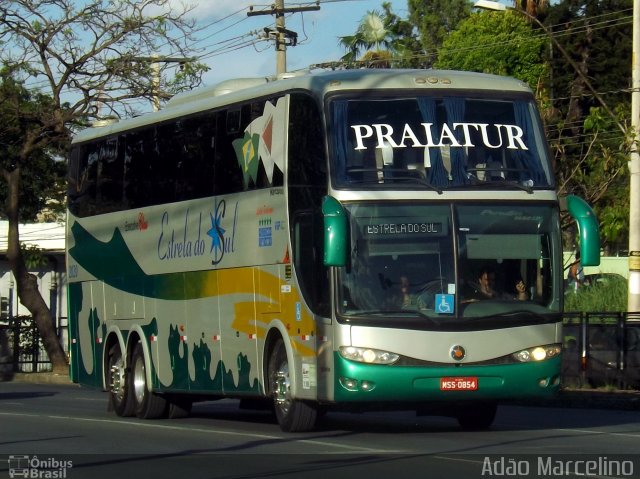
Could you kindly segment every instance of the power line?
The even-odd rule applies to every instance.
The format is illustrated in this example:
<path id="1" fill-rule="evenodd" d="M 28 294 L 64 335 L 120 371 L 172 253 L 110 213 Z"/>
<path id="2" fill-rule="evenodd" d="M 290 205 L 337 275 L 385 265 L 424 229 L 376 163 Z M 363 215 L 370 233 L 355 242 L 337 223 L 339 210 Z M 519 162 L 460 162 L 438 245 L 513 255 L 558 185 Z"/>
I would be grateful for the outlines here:
<path id="1" fill-rule="evenodd" d="M 243 13 L 246 8 L 241 8 L 219 18 L 214 19 L 199 27 L 200 32 L 204 33 L 216 26 L 222 26 L 215 31 L 207 33 L 195 41 L 195 45 L 202 45 L 201 49 L 206 51 L 197 56 L 197 60 L 202 61 L 250 47 L 257 49 L 256 46 L 266 41 L 265 38 L 250 38 L 250 35 L 258 36 L 255 30 L 242 35 L 229 38 L 204 46 L 203 43 L 247 20 L 248 17 L 244 15 L 236 21 L 228 25 L 222 25 L 227 21 Z M 550 32 L 556 37 L 572 35 L 591 29 L 613 28 L 631 23 L 632 18 L 628 13 L 633 9 L 626 9 L 615 12 L 610 12 L 583 18 L 579 18 L 549 26 Z M 314 2 L 303 2 L 296 4 L 306 6 L 336 3 L 355 3 L 363 0 L 319 0 Z M 410 57 L 416 59 L 425 59 L 434 58 L 433 54 L 417 54 Z M 47 81 L 41 81 L 29 85 L 39 90 L 47 86 Z M 488 47 L 478 45 L 465 51 L 472 51 Z M 266 3 L 255 7 L 264 8 L 274 8 Z M 541 34 L 533 34 L 532 39 L 546 37 Z M 551 101 L 563 100 L 567 98 L 555 98 Z M 183 39 L 186 37 L 177 37 L 173 40 Z M 592 96 L 585 93 L 582 97 Z M 237 41 L 242 37 L 245 41 Z M 565 27 L 569 25 L 569 30 Z"/>
<path id="2" fill-rule="evenodd" d="M 247 19 L 245 15 L 239 20 L 229 25 L 198 40 L 197 43 L 199 43 L 211 38 L 241 23 Z M 217 24 L 227 19 L 244 12 L 246 8 L 241 8 L 243 9 L 238 10 L 233 13 L 226 16 L 219 20 L 212 23 L 208 26 L 203 29 L 205 29 Z"/>

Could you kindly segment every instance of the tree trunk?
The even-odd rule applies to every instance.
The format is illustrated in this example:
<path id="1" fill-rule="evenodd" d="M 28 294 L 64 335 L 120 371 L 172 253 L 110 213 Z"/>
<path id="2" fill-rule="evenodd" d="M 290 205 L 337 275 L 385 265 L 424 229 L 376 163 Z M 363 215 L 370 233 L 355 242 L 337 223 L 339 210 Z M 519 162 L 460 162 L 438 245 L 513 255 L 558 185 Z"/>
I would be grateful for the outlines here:
<path id="1" fill-rule="evenodd" d="M 20 168 L 16 167 L 12 172 L 4 171 L 4 176 L 7 183 L 7 203 L 6 213 L 8 217 L 8 235 L 7 258 L 16 282 L 18 296 L 21 302 L 30 312 L 36 324 L 46 350 L 53 367 L 53 372 L 59 374 L 68 374 L 68 362 L 67 357 L 57 336 L 52 319 L 50 310 L 47 306 L 39 291 L 36 276 L 28 272 L 20 247 L 19 236 L 19 198 L 21 174 Z"/>

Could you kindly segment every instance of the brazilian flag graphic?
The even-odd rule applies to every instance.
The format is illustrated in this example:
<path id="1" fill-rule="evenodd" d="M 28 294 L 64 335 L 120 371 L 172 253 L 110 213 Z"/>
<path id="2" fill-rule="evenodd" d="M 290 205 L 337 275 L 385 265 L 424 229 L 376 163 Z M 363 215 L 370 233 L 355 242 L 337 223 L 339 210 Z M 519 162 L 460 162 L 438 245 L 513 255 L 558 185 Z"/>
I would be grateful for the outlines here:
<path id="1" fill-rule="evenodd" d="M 259 160 L 259 155 L 258 151 L 260 139 L 260 135 L 246 132 L 243 138 L 234 140 L 233 144 L 238 162 L 242 170 L 244 187 L 247 190 L 250 178 L 256 184 L 257 179 Z"/>

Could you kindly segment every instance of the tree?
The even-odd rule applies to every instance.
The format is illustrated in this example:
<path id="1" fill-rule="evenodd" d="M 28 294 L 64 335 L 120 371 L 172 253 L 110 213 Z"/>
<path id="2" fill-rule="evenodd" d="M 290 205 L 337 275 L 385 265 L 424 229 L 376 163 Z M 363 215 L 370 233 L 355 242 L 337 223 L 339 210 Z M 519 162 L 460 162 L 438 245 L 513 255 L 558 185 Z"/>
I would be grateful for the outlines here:
<path id="1" fill-rule="evenodd" d="M 24 167 L 22 174 L 22 186 L 19 193 L 20 215 L 20 223 L 33 221 L 47 208 L 53 217 L 58 218 L 62 215 L 64 206 L 64 196 L 66 192 L 66 164 L 62 159 L 64 148 L 55 148 L 56 144 L 50 146 L 57 151 L 35 151 L 30 160 Z M 12 170 L 21 145 L 33 127 L 32 121 L 37 114 L 51 106 L 51 99 L 43 95 L 33 94 L 24 87 L 23 83 L 16 80 L 9 69 L 5 68 L 0 71 L 0 169 L 7 171 Z M 0 205 L 6 205 L 8 194 L 7 182 L 0 182 Z M 4 208 L 0 208 L 0 218 L 7 219 Z"/>
<path id="2" fill-rule="evenodd" d="M 553 76 L 552 86 L 556 99 L 556 108 L 568 123 L 572 123 L 588 115 L 592 107 L 601 107 L 596 97 L 585 87 L 584 78 L 589 78 L 595 89 L 601 93 L 610 109 L 614 109 L 618 104 L 628 102 L 627 90 L 631 65 L 631 24 L 630 20 L 631 0 L 564 0 L 549 7 L 543 22 L 557 41 L 564 49 L 584 75 L 579 75 L 574 66 L 569 64 L 563 55 L 554 54 L 552 61 Z"/>
<path id="3" fill-rule="evenodd" d="M 558 180 L 558 190 L 563 194 L 577 194 L 593 205 L 600 224 L 600 231 L 603 248 L 609 255 L 621 243 L 626 247 L 629 230 L 629 181 L 628 174 L 629 144 L 617 129 L 616 121 L 601 108 L 593 107 L 589 115 L 583 118 L 579 135 L 572 135 L 566 130 L 567 136 L 561 136 L 559 127 L 551 132 L 556 133 L 552 145 L 552 151 L 556 157 L 556 176 Z M 573 247 L 576 226 L 568 218 L 564 218 L 563 227 L 569 226 L 568 246 Z M 629 115 L 628 108 L 621 105 L 616 109 L 619 118 Z"/>
<path id="4" fill-rule="evenodd" d="M 425 62 L 427 67 L 431 66 L 436 60 L 438 51 L 447 37 L 458 28 L 458 24 L 470 15 L 472 5 L 466 0 L 408 0 L 409 16 L 409 21 L 417 28 L 423 51 L 427 54 Z"/>
<path id="5" fill-rule="evenodd" d="M 399 68 L 427 68 L 426 58 L 420 42 L 417 36 L 417 30 L 413 24 L 409 21 L 400 17 L 393 12 L 390 3 L 386 2 L 382 4 L 384 14 L 385 22 L 392 38 L 393 60 L 393 66 Z"/>
<path id="6" fill-rule="evenodd" d="M 50 312 L 39 292 L 36 277 L 28 273 L 24 252 L 21 248 L 18 239 L 18 224 L 21 220 L 32 219 L 35 214 L 43 205 L 46 188 L 38 188 L 39 179 L 33 177 L 33 173 L 41 173 L 53 165 L 52 151 L 61 149 L 66 138 L 61 135 L 52 138 L 40 147 L 30 146 L 29 162 L 22 162 L 21 155 L 27 145 L 33 145 L 39 133 L 41 119 L 51 111 L 52 102 L 50 97 L 40 94 L 33 95 L 13 76 L 15 72 L 5 67 L 0 73 L 0 172 L 5 181 L 2 193 L 5 200 L 4 212 L 9 222 L 7 258 L 17 284 L 19 297 L 35 318 L 47 324 L 39 330 L 45 344 L 54 342 L 57 347 L 48 346 L 47 351 L 52 362 L 59 372 L 66 363 L 66 358 L 61 348 L 52 325 Z M 29 174 L 23 183 L 23 171 Z"/>
<path id="7" fill-rule="evenodd" d="M 363 65 L 372 68 L 409 67 L 420 67 L 422 62 L 419 52 L 420 45 L 415 35 L 413 26 L 407 21 L 402 19 L 393 12 L 390 3 L 386 2 L 382 4 L 383 10 L 382 14 L 376 10 L 367 12 L 362 19 L 354 35 L 339 37 L 339 45 L 343 46 L 347 52 L 340 60 L 349 64 Z"/>
<path id="8" fill-rule="evenodd" d="M 383 57 L 386 62 L 390 56 L 390 52 L 388 52 L 392 44 L 391 31 L 386 27 L 385 20 L 377 10 L 373 11 L 368 11 L 362 18 L 354 35 L 339 37 L 339 44 L 345 48 L 348 52 L 340 59 L 343 61 L 353 63 L 364 53 L 373 51 L 369 57 Z"/>
<path id="9" fill-rule="evenodd" d="M 549 3 L 548 0 L 514 0 L 514 7 L 525 12 L 532 17 L 537 17 L 544 12 L 547 8 Z"/>
<path id="10" fill-rule="evenodd" d="M 22 72 L 25 85 L 37 91 L 29 98 L 24 88 L 16 86 L 10 93 L 16 123 L 24 126 L 24 138 L 2 153 L 8 156 L 2 160 L 2 176 L 6 184 L 7 192 L 4 212 L 9 221 L 7 258 L 15 278 L 20 300 L 31 313 L 37 325 L 55 373 L 67 373 L 67 361 L 51 323 L 49 310 L 38 291 L 36 278 L 28 273 L 20 246 L 18 225 L 22 215 L 21 195 L 24 172 L 35 165 L 39 156 L 68 144 L 71 131 L 91 119 L 115 115 L 129 115 L 136 112 L 135 99 L 144 98 L 165 100 L 178 91 L 198 84 L 205 67 L 187 58 L 191 53 L 195 22 L 187 18 L 188 8 L 174 10 L 169 0 L 92 0 L 80 2 L 76 7 L 72 0 L 15 0 L 0 3 L 0 62 L 10 70 L 14 78 Z M 173 81 L 164 81 L 155 74 L 156 65 L 162 64 L 165 69 L 175 57 L 185 63 Z M 172 57 L 157 57 L 158 52 L 168 52 Z"/>
<path id="11" fill-rule="evenodd" d="M 458 24 L 458 28 L 447 37 L 439 51 L 435 67 L 442 68 L 474 71 L 515 77 L 525 82 L 534 90 L 542 93 L 548 77 L 548 69 L 543 60 L 548 38 L 532 35 L 532 27 L 523 15 L 511 11 L 501 12 L 484 11 L 473 14 Z"/>
<path id="12" fill-rule="evenodd" d="M 560 55 L 554 54 L 552 60 L 552 77 L 553 107 L 546 114 L 548 135 L 554 157 L 560 192 L 579 194 L 594 206 L 600 222 L 604 248 L 613 250 L 618 245 L 628 245 L 628 220 L 629 182 L 627 165 L 629 146 L 628 138 L 623 131 L 628 124 L 630 110 L 628 90 L 631 61 L 631 0 L 565 0 L 549 6 L 544 23 L 574 62 L 582 75 Z M 585 85 L 585 76 L 599 94 L 600 100 Z M 599 100 L 606 102 L 609 112 L 604 111 Z"/>

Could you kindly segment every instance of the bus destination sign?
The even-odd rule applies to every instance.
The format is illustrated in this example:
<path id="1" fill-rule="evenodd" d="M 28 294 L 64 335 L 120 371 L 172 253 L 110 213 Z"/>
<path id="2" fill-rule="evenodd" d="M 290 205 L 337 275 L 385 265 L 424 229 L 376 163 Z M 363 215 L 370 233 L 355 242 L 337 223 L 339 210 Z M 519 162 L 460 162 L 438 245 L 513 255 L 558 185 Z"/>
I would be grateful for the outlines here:
<path id="1" fill-rule="evenodd" d="M 386 223 L 369 224 L 364 227 L 365 234 L 371 236 L 384 236 L 397 235 L 401 236 L 437 234 L 442 232 L 442 223 L 430 222 L 384 222 Z"/>

